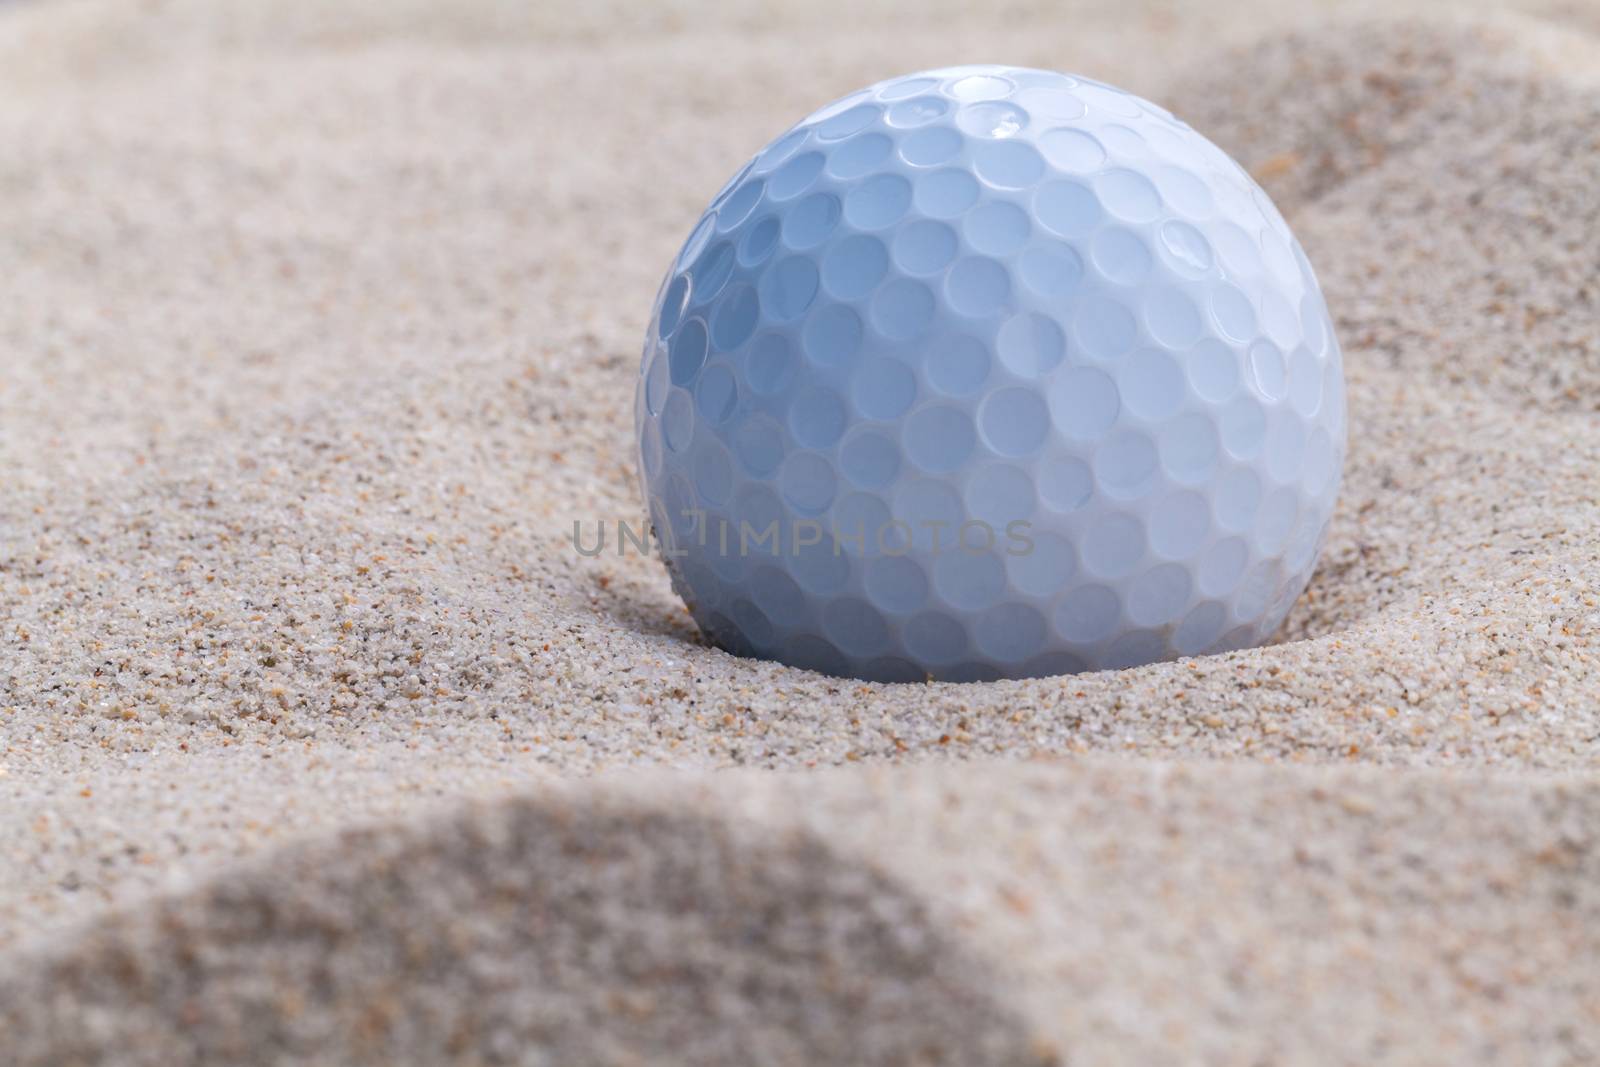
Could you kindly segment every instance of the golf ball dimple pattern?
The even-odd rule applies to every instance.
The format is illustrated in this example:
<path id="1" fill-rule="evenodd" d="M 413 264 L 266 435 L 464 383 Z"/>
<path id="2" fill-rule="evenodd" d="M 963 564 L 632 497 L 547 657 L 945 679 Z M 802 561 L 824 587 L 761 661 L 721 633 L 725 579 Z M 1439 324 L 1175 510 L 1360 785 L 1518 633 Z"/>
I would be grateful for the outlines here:
<path id="1" fill-rule="evenodd" d="M 722 648 L 830 673 L 886 681 L 973 681 L 1120 667 L 1249 646 L 1275 631 L 1310 577 L 1335 503 L 1346 442 L 1341 354 L 1310 264 L 1270 200 L 1226 154 L 1158 106 L 1108 86 L 1048 71 L 983 66 L 932 71 L 883 82 L 827 106 L 770 143 L 726 185 L 694 228 L 660 289 L 642 360 L 635 407 L 641 483 L 674 583 L 703 631 Z"/>

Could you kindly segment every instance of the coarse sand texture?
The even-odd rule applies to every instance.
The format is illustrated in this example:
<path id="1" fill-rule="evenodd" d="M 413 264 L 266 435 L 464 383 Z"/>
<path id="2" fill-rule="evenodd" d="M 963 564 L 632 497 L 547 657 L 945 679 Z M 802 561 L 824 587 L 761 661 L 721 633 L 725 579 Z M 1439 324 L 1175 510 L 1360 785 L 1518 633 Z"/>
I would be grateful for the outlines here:
<path id="1" fill-rule="evenodd" d="M 1600 1044 L 1600 5 L 1539 0 L 1515 9 L 1426 3 L 1176 5 L 815 3 L 633 6 L 206 0 L 30 0 L 0 7 L 0 1064 L 543 1065 L 1597 1063 Z M 827 101 L 887 76 L 977 59 L 1085 73 L 1166 106 L 1235 157 L 1273 197 L 1314 265 L 1346 359 L 1349 453 L 1320 566 L 1267 646 L 1119 671 L 968 684 L 878 684 L 730 656 L 703 642 L 657 559 L 574 551 L 573 524 L 639 522 L 631 399 L 659 275 L 716 189 L 775 132 Z"/>

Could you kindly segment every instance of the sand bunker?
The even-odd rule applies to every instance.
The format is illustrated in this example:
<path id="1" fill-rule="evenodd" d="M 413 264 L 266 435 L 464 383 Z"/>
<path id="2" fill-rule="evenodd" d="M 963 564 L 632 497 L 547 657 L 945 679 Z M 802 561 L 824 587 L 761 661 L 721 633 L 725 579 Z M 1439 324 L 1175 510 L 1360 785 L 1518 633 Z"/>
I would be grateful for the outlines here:
<path id="1" fill-rule="evenodd" d="M 1600 1058 L 1600 675 L 1600 261 L 1598 38 L 1531 15 L 1318 25 L 1279 4 L 1240 13 L 1220 43 L 1199 10 L 1027 13 L 907 29 L 886 6 L 845 37 L 820 14 L 737 5 L 725 17 L 562 21 L 485 4 L 261 8 L 58 0 L 0 10 L 0 59 L 20 85 L 0 110 L 0 472 L 0 1058 L 12 1063 L 596 1063 L 1563 1062 Z M 643 315 L 682 228 L 750 148 L 819 101 L 880 76 L 970 56 L 1084 70 L 1166 103 L 1239 157 L 1278 199 L 1317 268 L 1347 352 L 1351 425 L 1345 489 L 1318 576 L 1271 648 L 1106 674 L 980 685 L 878 686 L 733 658 L 702 644 L 653 560 L 578 557 L 571 522 L 636 518 L 627 415 Z"/>

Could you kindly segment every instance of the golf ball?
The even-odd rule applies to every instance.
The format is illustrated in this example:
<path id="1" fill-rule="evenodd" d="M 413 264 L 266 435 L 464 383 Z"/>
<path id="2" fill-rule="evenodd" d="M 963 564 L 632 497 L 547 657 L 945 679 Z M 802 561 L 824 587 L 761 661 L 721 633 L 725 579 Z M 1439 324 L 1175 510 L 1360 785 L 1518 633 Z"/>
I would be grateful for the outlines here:
<path id="1" fill-rule="evenodd" d="M 1088 78 L 1002 66 L 969 66 L 892 78 L 832 103 L 777 137 L 733 176 L 694 227 L 659 289 L 634 402 L 643 496 L 675 587 L 707 637 L 722 648 L 839 675 L 886 681 L 981 680 L 1114 668 L 1249 646 L 1270 637 L 1308 582 L 1334 507 L 1346 445 L 1341 353 L 1311 265 L 1271 200 L 1227 154 L 1159 106 Z"/>

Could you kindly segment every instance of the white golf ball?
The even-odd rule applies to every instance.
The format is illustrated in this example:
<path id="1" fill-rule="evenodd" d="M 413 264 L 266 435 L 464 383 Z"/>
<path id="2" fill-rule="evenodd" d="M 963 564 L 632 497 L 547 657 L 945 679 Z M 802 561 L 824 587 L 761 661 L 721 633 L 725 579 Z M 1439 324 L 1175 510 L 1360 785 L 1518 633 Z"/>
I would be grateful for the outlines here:
<path id="1" fill-rule="evenodd" d="M 674 583 L 707 637 L 725 649 L 836 674 L 888 681 L 981 680 L 1121 667 L 1254 645 L 1274 633 L 1310 577 L 1335 504 L 1345 448 L 1345 400 L 1340 350 L 1312 268 L 1272 201 L 1229 156 L 1156 104 L 1088 79 L 1032 69 L 974 65 L 893 78 L 831 103 L 771 142 L 731 179 L 699 220 L 663 282 L 644 350 L 635 408 L 643 493 Z"/>

